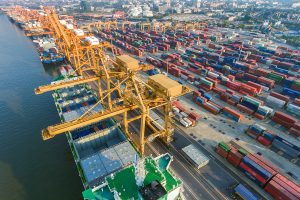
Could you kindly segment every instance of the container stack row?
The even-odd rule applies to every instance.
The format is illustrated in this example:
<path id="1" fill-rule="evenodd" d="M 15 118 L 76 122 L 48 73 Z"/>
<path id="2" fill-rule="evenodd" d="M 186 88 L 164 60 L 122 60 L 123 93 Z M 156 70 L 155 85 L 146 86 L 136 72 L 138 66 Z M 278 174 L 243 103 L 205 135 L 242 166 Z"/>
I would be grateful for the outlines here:
<path id="1" fill-rule="evenodd" d="M 256 184 L 262 188 L 268 193 L 275 199 L 295 200 L 300 198 L 300 186 L 294 182 L 283 175 L 281 173 L 273 164 L 265 160 L 262 156 L 248 152 L 244 149 L 236 147 L 230 143 L 221 142 L 216 146 L 216 151 L 219 155 L 225 159 L 232 165 L 237 168 L 241 171 L 250 179 Z"/>

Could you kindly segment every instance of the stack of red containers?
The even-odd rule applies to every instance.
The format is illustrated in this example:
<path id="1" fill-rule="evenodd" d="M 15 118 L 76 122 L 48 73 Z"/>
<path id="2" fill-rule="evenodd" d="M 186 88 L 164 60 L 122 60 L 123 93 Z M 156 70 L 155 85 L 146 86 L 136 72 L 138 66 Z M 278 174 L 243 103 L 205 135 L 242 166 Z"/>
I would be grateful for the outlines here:
<path id="1" fill-rule="evenodd" d="M 288 103 L 290 98 L 287 96 L 285 96 L 275 92 L 271 92 L 270 95 L 271 96 L 275 97 L 286 102 L 287 103 Z"/>
<path id="2" fill-rule="evenodd" d="M 273 88 L 275 84 L 275 81 L 264 77 L 259 77 L 257 80 L 257 82 L 270 88 Z"/>
<path id="3" fill-rule="evenodd" d="M 267 77 L 268 75 L 271 71 L 267 69 L 259 68 L 257 69 L 256 70 L 255 75 L 260 76 Z"/>
<path id="4" fill-rule="evenodd" d="M 243 155 L 239 152 L 237 148 L 233 147 L 232 148 L 230 152 L 229 152 L 227 157 L 227 161 L 235 167 L 237 167 L 240 163 L 242 159 L 245 156 Z"/>
<path id="5" fill-rule="evenodd" d="M 200 119 L 200 115 L 197 114 L 193 112 L 190 112 L 188 116 L 190 118 L 196 121 L 198 121 Z"/>
<path id="6" fill-rule="evenodd" d="M 169 73 L 177 77 L 179 77 L 181 73 L 181 70 L 177 68 L 173 67 L 170 67 L 168 71 Z"/>
<path id="7" fill-rule="evenodd" d="M 299 137 L 300 135 L 300 123 L 295 123 L 289 130 L 289 132 L 293 134 L 294 136 Z"/>
<path id="8" fill-rule="evenodd" d="M 287 128 L 291 128 L 297 121 L 297 120 L 289 115 L 279 111 L 276 111 L 272 117 L 271 116 L 271 120 Z"/>
<path id="9" fill-rule="evenodd" d="M 242 83 L 240 88 L 239 91 L 242 95 L 243 94 L 252 96 L 256 96 L 257 95 L 257 91 L 256 88 L 253 87 L 246 84 Z"/>
<path id="10" fill-rule="evenodd" d="M 240 104 L 237 104 L 237 108 L 242 111 L 248 114 L 252 115 L 254 112 L 253 110 L 247 107 Z"/>
<path id="11" fill-rule="evenodd" d="M 300 99 L 295 99 L 293 103 L 295 105 L 300 106 Z"/>
<path id="12" fill-rule="evenodd" d="M 226 86 L 231 89 L 237 91 L 240 89 L 241 85 L 240 83 L 231 81 L 227 81 Z"/>
<path id="13" fill-rule="evenodd" d="M 300 198 L 300 186 L 291 181 L 287 178 L 280 174 L 275 175 L 272 180 L 267 183 L 264 189 L 267 192 L 275 199 L 278 200 L 299 200 Z"/>
<path id="14" fill-rule="evenodd" d="M 258 94 L 260 94 L 262 91 L 262 86 L 259 84 L 255 83 L 251 81 L 248 81 L 246 84 L 252 87 L 256 88 Z"/>

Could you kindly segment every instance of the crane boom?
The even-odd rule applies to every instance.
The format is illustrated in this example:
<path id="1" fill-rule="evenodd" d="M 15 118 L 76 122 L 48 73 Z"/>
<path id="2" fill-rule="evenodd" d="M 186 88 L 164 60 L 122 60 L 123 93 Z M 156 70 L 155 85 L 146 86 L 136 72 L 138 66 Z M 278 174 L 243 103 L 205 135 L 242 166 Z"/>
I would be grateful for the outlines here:
<path id="1" fill-rule="evenodd" d="M 87 83 L 90 82 L 99 80 L 99 77 L 95 76 L 91 76 L 89 77 L 79 77 L 76 79 L 71 80 L 67 81 L 65 81 L 54 84 L 40 86 L 38 87 L 34 90 L 35 94 L 43 94 L 43 93 L 59 89 L 76 85 L 81 84 Z"/>
<path id="2" fill-rule="evenodd" d="M 136 106 L 125 107 L 127 106 L 120 106 L 113 108 L 110 111 L 109 109 L 102 112 L 97 113 L 86 116 L 82 118 L 59 124 L 47 127 L 47 128 L 42 130 L 42 136 L 43 140 L 46 140 L 52 138 L 57 135 L 64 133 L 68 131 L 71 131 L 84 126 L 90 125 L 92 124 L 100 121 L 129 111 L 137 108 L 138 106 L 134 105 Z"/>
<path id="3" fill-rule="evenodd" d="M 45 9 L 46 14 L 47 13 L 49 21 L 50 21 L 53 28 L 57 35 L 63 38 L 65 43 L 69 48 L 71 47 L 71 43 L 70 39 L 65 32 L 63 27 L 62 26 L 59 21 L 59 19 L 57 15 L 53 10 L 49 9 Z"/>

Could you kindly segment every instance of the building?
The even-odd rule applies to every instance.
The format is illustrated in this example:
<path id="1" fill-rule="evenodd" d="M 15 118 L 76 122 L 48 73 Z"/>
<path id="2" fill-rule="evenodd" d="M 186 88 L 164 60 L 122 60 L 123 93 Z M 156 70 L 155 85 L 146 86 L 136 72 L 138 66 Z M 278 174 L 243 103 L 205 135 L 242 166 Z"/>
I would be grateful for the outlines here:
<path id="1" fill-rule="evenodd" d="M 125 12 L 123 11 L 117 11 L 113 14 L 113 18 L 124 18 L 125 14 Z"/>

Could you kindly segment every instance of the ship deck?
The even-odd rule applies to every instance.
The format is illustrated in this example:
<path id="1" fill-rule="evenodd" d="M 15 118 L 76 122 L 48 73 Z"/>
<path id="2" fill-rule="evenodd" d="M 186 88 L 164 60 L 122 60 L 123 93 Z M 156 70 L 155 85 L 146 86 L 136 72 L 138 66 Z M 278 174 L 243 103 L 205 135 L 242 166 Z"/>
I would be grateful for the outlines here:
<path id="1" fill-rule="evenodd" d="M 133 163 L 134 158 L 137 153 L 131 144 L 126 138 L 124 134 L 116 122 L 112 119 L 106 119 L 91 125 L 83 127 L 74 131 L 68 133 L 67 136 L 77 166 L 85 188 L 91 188 L 101 184 L 106 176 L 127 166 Z M 77 119 L 98 102 L 98 100 L 92 90 L 91 91 L 87 85 L 78 85 L 73 87 L 60 89 L 54 92 L 53 95 L 57 109 L 62 121 L 69 121 Z M 89 114 L 97 112 L 103 109 L 102 105 L 100 104 L 95 106 Z"/>
<path id="2" fill-rule="evenodd" d="M 168 170 L 170 163 L 172 160 L 170 154 L 166 154 L 155 158 L 149 157 L 145 158 L 144 163 L 144 168 L 146 176 L 144 177 L 143 186 L 139 187 L 136 183 L 136 168 L 132 165 L 129 166 L 111 175 L 106 178 L 106 183 L 101 186 L 97 188 L 87 190 L 83 192 L 83 197 L 88 200 L 95 199 L 95 200 L 110 199 L 114 199 L 114 190 L 121 199 L 146 199 L 149 197 L 161 198 L 168 194 L 177 188 L 181 186 L 182 182 L 178 179 Z M 158 185 L 153 189 L 152 185 L 155 181 Z"/>

